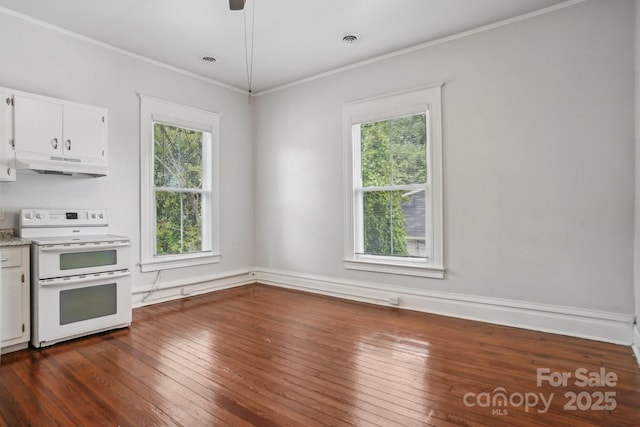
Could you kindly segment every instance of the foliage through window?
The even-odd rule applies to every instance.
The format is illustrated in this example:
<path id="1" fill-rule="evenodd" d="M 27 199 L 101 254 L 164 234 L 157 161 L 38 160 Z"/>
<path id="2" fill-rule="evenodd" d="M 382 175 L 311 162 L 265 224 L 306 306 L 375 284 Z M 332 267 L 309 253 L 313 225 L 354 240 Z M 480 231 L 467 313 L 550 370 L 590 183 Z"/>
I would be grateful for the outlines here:
<path id="1" fill-rule="evenodd" d="M 426 113 L 368 123 L 354 126 L 354 132 L 360 132 L 361 172 L 362 187 L 356 190 L 359 201 L 362 205 L 363 239 L 361 250 L 363 254 L 408 257 L 426 257 L 425 235 L 426 171 Z"/>
<path id="2" fill-rule="evenodd" d="M 206 162 L 207 154 L 211 152 L 211 137 L 210 133 L 155 122 L 154 127 L 154 183 L 156 214 L 156 254 L 161 255 L 197 252 L 209 249 L 204 245 L 203 236 L 203 216 L 206 211 L 210 191 L 207 178 L 209 166 Z"/>

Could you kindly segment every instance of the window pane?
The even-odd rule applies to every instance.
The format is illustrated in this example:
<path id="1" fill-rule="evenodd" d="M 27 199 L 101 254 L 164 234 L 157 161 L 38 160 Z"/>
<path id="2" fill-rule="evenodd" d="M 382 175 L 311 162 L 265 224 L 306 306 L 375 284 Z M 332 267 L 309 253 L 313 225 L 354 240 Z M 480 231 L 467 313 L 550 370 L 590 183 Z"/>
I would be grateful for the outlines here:
<path id="1" fill-rule="evenodd" d="M 202 198 L 200 194 L 196 193 L 166 192 L 156 192 L 156 254 L 161 255 L 178 254 L 203 251 L 202 244 Z"/>
<path id="2" fill-rule="evenodd" d="M 429 248 L 427 239 L 426 220 L 427 209 L 426 190 L 419 190 L 404 193 L 401 207 L 404 217 L 404 229 L 408 255 L 412 257 L 419 257 L 426 258 L 430 256 L 428 249 Z"/>
<path id="3" fill-rule="evenodd" d="M 361 124 L 361 162 L 362 180 L 363 186 L 380 186 L 391 185 L 391 166 L 390 162 L 391 154 L 391 150 L 388 131 L 388 121 Z"/>
<path id="4" fill-rule="evenodd" d="M 417 115 L 389 120 L 388 124 L 391 149 L 391 154 L 392 184 L 397 185 L 426 183 L 426 114 Z"/>
<path id="5" fill-rule="evenodd" d="M 202 189 L 203 132 L 154 122 L 154 186 L 159 187 L 187 188 Z"/>
<path id="6" fill-rule="evenodd" d="M 377 255 L 411 257 L 425 257 L 426 232 L 425 227 L 425 190 L 411 192 L 401 191 L 376 191 L 363 193 L 363 218 L 364 240 L 364 254 Z"/>
<path id="7" fill-rule="evenodd" d="M 381 186 L 426 183 L 426 113 L 363 124 L 360 126 L 361 132 L 361 166 L 363 186 Z"/>

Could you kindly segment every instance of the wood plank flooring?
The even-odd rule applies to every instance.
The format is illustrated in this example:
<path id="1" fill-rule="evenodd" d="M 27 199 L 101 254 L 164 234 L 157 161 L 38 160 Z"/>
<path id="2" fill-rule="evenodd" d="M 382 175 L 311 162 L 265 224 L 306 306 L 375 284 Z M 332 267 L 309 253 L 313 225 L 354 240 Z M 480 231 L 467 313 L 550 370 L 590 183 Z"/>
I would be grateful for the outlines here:
<path id="1" fill-rule="evenodd" d="M 528 425 L 539 426 L 640 425 L 640 371 L 629 347 L 351 302 L 260 285 L 252 285 L 133 310 L 132 327 L 63 343 L 39 350 L 31 349 L 2 356 L 0 367 L 0 425 L 13 426 L 334 426 L 471 426 Z M 548 369 L 547 375 L 538 386 L 537 369 Z M 554 383 L 565 372 L 571 373 L 565 385 Z M 582 377 L 593 380 L 588 387 Z"/>

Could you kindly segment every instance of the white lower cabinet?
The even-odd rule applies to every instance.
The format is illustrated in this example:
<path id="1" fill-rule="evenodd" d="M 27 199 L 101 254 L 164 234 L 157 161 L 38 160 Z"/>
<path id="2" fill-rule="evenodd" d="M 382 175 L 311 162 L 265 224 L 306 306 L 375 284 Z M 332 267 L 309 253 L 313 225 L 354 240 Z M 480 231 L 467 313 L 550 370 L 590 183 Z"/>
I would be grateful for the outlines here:
<path id="1" fill-rule="evenodd" d="M 0 315 L 1 339 L 1 349 L 3 354 L 28 347 L 30 336 L 30 249 L 29 245 L 0 247 L 0 257 L 2 261 L 1 274 L 1 281 L 2 291 Z"/>

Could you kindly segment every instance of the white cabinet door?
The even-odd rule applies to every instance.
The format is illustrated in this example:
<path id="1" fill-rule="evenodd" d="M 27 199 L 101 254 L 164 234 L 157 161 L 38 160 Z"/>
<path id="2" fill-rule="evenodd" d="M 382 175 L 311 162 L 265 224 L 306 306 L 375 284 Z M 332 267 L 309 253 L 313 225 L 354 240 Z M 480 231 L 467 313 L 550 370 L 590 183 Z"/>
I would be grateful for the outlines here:
<path id="1" fill-rule="evenodd" d="M 20 339 L 23 335 L 23 309 L 24 305 L 23 296 L 23 285 L 21 281 L 21 277 L 22 273 L 20 268 L 3 268 L 1 280 L 2 286 L 2 304 L 1 337 L 2 341 L 12 342 Z"/>
<path id="2" fill-rule="evenodd" d="M 17 247 L 5 247 L 1 248 L 2 267 L 0 277 L 2 292 L 0 315 L 0 338 L 2 342 L 2 352 L 12 351 L 28 347 L 28 343 L 30 339 L 30 281 L 29 270 L 30 266 L 29 255 L 29 246 L 19 246 Z"/>
<path id="3" fill-rule="evenodd" d="M 96 159 L 103 159 L 106 151 L 104 146 L 106 126 L 106 113 L 100 109 L 88 107 L 82 107 L 65 105 L 63 111 L 63 134 L 64 138 L 63 149 L 63 155 L 70 157 L 76 157 Z"/>
<path id="4" fill-rule="evenodd" d="M 15 181 L 16 173 L 14 166 L 14 153 L 11 144 L 13 137 L 12 121 L 13 117 L 11 104 L 12 98 L 10 93 L 0 90 L 0 181 Z"/>
<path id="5" fill-rule="evenodd" d="M 63 109 L 62 104 L 51 101 L 15 95 L 14 100 L 14 126 L 15 150 L 35 152 L 52 155 L 62 155 L 62 115 Z"/>

